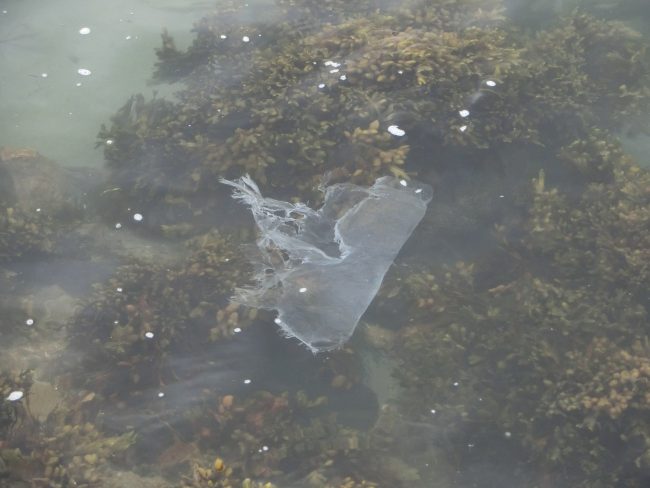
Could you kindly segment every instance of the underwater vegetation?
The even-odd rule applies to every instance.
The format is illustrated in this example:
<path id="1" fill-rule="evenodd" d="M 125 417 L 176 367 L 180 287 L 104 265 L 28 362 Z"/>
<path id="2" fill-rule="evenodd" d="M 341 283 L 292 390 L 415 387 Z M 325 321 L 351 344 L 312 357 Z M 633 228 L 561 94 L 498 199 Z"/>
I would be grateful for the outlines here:
<path id="1" fill-rule="evenodd" d="M 0 147 L 0 265 L 21 260 L 52 254 L 57 248 L 57 244 L 64 233 L 74 228 L 81 218 L 82 212 L 79 202 L 64 171 L 53 162 L 33 150 L 25 148 Z"/>
<path id="2" fill-rule="evenodd" d="M 330 171 L 335 179 L 368 184 L 387 173 L 398 177 L 429 171 L 444 163 L 431 156 L 443 151 L 459 151 L 476 157 L 507 143 L 538 144 L 553 151 L 594 129 L 647 131 L 649 65 L 643 37 L 623 25 L 577 13 L 542 32 L 528 34 L 506 22 L 499 9 L 501 2 L 446 2 L 408 3 L 396 9 L 375 5 L 369 14 L 362 2 L 340 21 L 308 21 L 301 11 L 318 7 L 288 4 L 284 22 L 238 26 L 228 22 L 228 15 L 203 18 L 196 26 L 197 40 L 184 52 L 178 51 L 165 35 L 155 81 L 180 81 L 181 87 L 173 101 L 134 96 L 99 134 L 98 145 L 104 147 L 112 185 L 121 189 L 109 195 L 121 203 L 106 205 L 112 211 L 126 205 L 160 216 L 156 225 L 175 225 L 190 218 L 207 225 L 223 203 L 218 178 L 235 178 L 247 173 L 256 181 L 286 197 L 319 200 L 314 190 L 323 174 Z M 329 3 L 320 8 L 336 11 Z"/>
<path id="3" fill-rule="evenodd" d="M 34 391 L 39 383 L 34 381 L 31 371 L 5 372 L 0 374 L 0 393 L 2 397 L 0 410 L 0 486 L 5 487 L 25 486 L 26 480 L 37 486 L 65 487 L 70 486 L 93 486 L 105 477 L 108 464 L 122 462 L 124 453 L 134 442 L 133 431 L 116 436 L 103 435 L 92 423 L 84 421 L 86 417 L 85 406 L 92 400 L 90 396 L 66 399 L 65 406 L 57 405 L 46 411 L 41 408 L 38 402 L 48 402 L 48 394 L 35 395 Z M 16 393 L 21 393 L 20 397 L 15 397 Z M 22 397 L 29 400 L 20 401 Z"/>
<path id="4" fill-rule="evenodd" d="M 193 483 L 187 486 L 216 486 L 228 486 L 228 479 L 235 487 L 244 474 L 255 479 L 278 479 L 277 487 L 283 484 L 290 486 L 351 488 L 390 486 L 411 486 L 424 482 L 409 460 L 404 460 L 395 454 L 396 439 L 409 433 L 409 424 L 388 407 L 380 411 L 375 426 L 364 431 L 341 424 L 335 413 L 328 409 L 328 400 L 326 396 L 313 397 L 300 390 L 291 394 L 284 392 L 277 395 L 264 390 L 245 397 L 230 394 L 217 396 L 210 394 L 203 399 L 210 413 L 209 417 L 194 416 L 192 422 L 200 432 L 196 443 L 202 453 L 219 445 L 216 459 L 205 456 L 208 460 L 194 465 Z M 283 471 L 290 466 L 289 474 L 282 477 Z M 438 472 L 438 480 L 442 479 L 444 473 Z"/>
<path id="5" fill-rule="evenodd" d="M 389 344 L 384 346 L 399 364 L 393 371 L 405 391 L 404 408 L 415 419 L 425 419 L 447 430 L 461 452 L 469 442 L 478 451 L 493 438 L 503 438 L 523 464 L 534 462 L 540 479 L 554 486 L 642 486 L 649 472 L 648 371 L 648 238 L 647 228 L 650 217 L 650 174 L 629 161 L 618 145 L 601 136 L 575 141 L 561 154 L 580 168 L 588 160 L 596 182 L 588 183 L 579 197 L 547 186 L 543 171 L 530 185 L 532 202 L 522 235 L 513 241 L 498 228 L 493 232 L 503 240 L 500 250 L 485 260 L 408 274 L 386 286 L 385 308 L 393 300 L 410 302 L 410 321 L 393 332 Z"/>
<path id="6" fill-rule="evenodd" d="M 195 41 L 184 51 L 164 32 L 153 81 L 178 84 L 174 98 L 132 96 L 99 132 L 108 174 L 91 205 L 112 228 L 138 212 L 145 217 L 136 231 L 184 249 L 171 257 L 110 255 L 120 264 L 78 301 L 73 317 L 56 331 L 67 343 L 47 375 L 3 369 L 0 373 L 0 486 L 127 486 L 249 488 L 383 488 L 481 486 L 643 488 L 650 477 L 650 347 L 648 340 L 650 269 L 650 174 L 626 153 L 617 139 L 622 134 L 647 133 L 650 98 L 649 40 L 623 24 L 574 11 L 533 31 L 510 20 L 500 0 L 438 0 L 422 2 L 280 0 L 268 9 L 269 22 L 243 22 L 238 3 L 228 2 L 195 25 Z M 286 209 L 323 208 L 322 181 L 331 188 L 365 188 L 377 181 L 421 181 L 433 187 L 433 197 L 404 254 L 390 270 L 353 339 L 343 349 L 304 360 L 300 347 L 280 342 L 297 384 L 270 387 L 218 381 L 232 356 L 246 367 L 266 359 L 261 352 L 279 346 L 263 334 L 274 322 L 270 313 L 231 302 L 235 289 L 250 286 L 254 275 L 242 244 L 254 240 L 250 220 L 244 221 L 222 180 L 249 173 L 264 196 Z M 80 210 L 73 190 L 34 152 L 6 149 L 0 155 L 0 285 L 9 298 L 0 300 L 0 346 L 14 339 L 15 323 L 26 318 L 11 302 L 21 293 L 13 265 L 59 253 L 63 236 L 76 240 L 79 223 L 96 218 Z M 373 390 L 361 422 L 344 421 L 341 395 L 362 395 L 372 360 L 382 365 L 393 396 Z M 368 243 L 351 229 L 364 251 L 380 244 L 381 233 L 370 224 L 392 215 L 390 207 L 363 224 L 376 242 Z M 197 380 L 188 360 L 205 361 L 212 375 Z M 487 245 L 474 254 L 456 243 L 476 238 Z M 233 337 L 250 336 L 257 348 L 239 348 Z M 332 240 L 315 245 L 325 260 Z M 49 186 L 25 187 L 26 181 L 57 182 Z M 289 258 L 274 248 L 268 260 Z M 331 212 L 336 221 L 345 206 Z"/>
<path id="7" fill-rule="evenodd" d="M 22 339 L 26 340 L 36 334 L 33 327 L 20 327 L 15 324 L 34 326 L 34 312 L 42 308 L 25 289 L 21 271 L 31 263 L 53 259 L 81 252 L 85 242 L 84 238 L 77 231 L 85 213 L 78 189 L 74 189 L 72 176 L 54 162 L 29 148 L 0 147 L 0 344 L 6 346 L 13 344 L 15 340 Z"/>
<path id="8" fill-rule="evenodd" d="M 242 312 L 237 305 L 229 304 L 228 300 L 236 286 L 240 286 L 248 281 L 248 264 L 239 252 L 233 238 L 214 232 L 190 239 L 186 244 L 187 256 L 178 263 L 137 261 L 121 266 L 109 280 L 96 286 L 95 290 L 84 302 L 70 325 L 71 346 L 86 352 L 81 367 L 88 373 L 94 371 L 102 377 L 101 382 L 94 375 L 79 375 L 79 379 L 93 384 L 93 390 L 108 395 L 128 394 L 127 383 L 141 388 L 158 385 L 173 376 L 172 372 L 165 369 L 164 357 L 171 351 L 192 351 L 212 341 L 233 336 L 235 327 L 240 331 L 256 317 L 256 310 Z M 108 363 L 117 367 L 109 374 L 105 369 Z"/>
<path id="9" fill-rule="evenodd" d="M 56 234 L 56 225 L 49 216 L 36 214 L 11 207 L 3 207 L 0 216 L 0 228 L 2 229 L 0 247 L 0 260 L 6 262 L 20 257 L 24 257 L 47 253 L 52 251 L 54 247 L 54 238 Z"/>

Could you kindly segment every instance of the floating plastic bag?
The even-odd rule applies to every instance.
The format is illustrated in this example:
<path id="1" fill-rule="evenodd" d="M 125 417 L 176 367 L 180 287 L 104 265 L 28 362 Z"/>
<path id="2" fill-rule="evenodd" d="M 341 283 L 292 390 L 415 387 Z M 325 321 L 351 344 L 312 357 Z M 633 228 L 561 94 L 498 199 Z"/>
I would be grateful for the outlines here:
<path id="1" fill-rule="evenodd" d="M 352 334 L 358 322 L 378 291 L 384 276 L 399 251 L 423 217 L 433 193 L 429 185 L 387 177 L 378 178 L 372 187 L 366 188 L 347 183 L 325 187 L 324 205 L 317 211 L 300 202 L 295 204 L 263 197 L 254 181 L 247 175 L 235 181 L 221 180 L 235 188 L 233 196 L 250 206 L 260 234 L 257 244 L 262 256 L 262 266 L 256 277 L 258 286 L 238 290 L 234 301 L 252 307 L 277 310 L 278 315 L 275 321 L 287 336 L 297 338 L 315 353 L 341 347 Z"/>

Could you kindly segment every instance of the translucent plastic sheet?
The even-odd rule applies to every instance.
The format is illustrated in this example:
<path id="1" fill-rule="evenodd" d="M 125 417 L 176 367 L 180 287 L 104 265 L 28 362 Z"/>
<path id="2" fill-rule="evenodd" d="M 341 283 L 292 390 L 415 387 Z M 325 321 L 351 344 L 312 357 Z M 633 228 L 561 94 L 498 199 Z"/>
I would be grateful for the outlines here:
<path id="1" fill-rule="evenodd" d="M 221 180 L 235 188 L 233 196 L 250 206 L 260 234 L 257 244 L 261 254 L 261 266 L 256 277 L 257 286 L 239 290 L 234 300 L 248 306 L 275 310 L 279 313 L 275 321 L 287 336 L 297 338 L 315 353 L 340 347 L 349 339 L 361 317 L 375 296 L 388 269 L 401 248 L 421 220 L 432 197 L 432 190 L 429 185 L 387 177 L 378 178 L 372 187 L 366 188 L 351 184 L 336 184 L 326 188 L 323 206 L 318 211 L 300 203 L 294 204 L 264 197 L 251 177 L 245 176 L 235 181 Z"/>

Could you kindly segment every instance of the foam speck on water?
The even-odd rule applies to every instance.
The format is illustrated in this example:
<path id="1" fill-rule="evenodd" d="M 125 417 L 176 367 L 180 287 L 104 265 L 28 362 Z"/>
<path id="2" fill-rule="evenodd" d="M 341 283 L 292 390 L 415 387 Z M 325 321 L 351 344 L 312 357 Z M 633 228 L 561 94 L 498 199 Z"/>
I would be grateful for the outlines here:
<path id="1" fill-rule="evenodd" d="M 23 398 L 24 394 L 22 391 L 18 390 L 14 391 L 12 391 L 6 398 L 6 400 L 13 402 L 17 401 Z"/>
<path id="2" fill-rule="evenodd" d="M 391 134 L 400 137 L 404 136 L 407 133 L 396 125 L 391 125 L 387 127 L 387 131 Z"/>
<path id="3" fill-rule="evenodd" d="M 289 336 L 297 338 L 315 353 L 341 347 L 352 334 L 358 322 L 377 292 L 385 274 L 399 251 L 424 215 L 433 193 L 429 185 L 388 177 L 380 178 L 369 188 L 347 183 L 325 187 L 324 205 L 317 211 L 301 203 L 291 203 L 263 197 L 256 183 L 247 175 L 235 181 L 221 180 L 235 188 L 234 197 L 250 206 L 259 231 L 258 246 L 262 255 L 256 286 L 239 290 L 233 301 L 247 306 L 275 310 L 279 313 L 274 322 Z"/>

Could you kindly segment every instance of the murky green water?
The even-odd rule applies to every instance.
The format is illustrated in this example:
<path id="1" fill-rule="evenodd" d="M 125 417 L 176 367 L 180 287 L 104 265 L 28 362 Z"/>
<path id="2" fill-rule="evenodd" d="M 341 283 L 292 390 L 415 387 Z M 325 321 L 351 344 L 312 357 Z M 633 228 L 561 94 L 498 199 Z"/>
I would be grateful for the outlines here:
<path id="1" fill-rule="evenodd" d="M 650 300 L 650 177 L 647 158 L 650 98 L 649 8 L 639 0 L 511 0 L 199 2 L 154 1 L 91 3 L 70 0 L 43 5 L 33 1 L 0 3 L 0 447 L 0 487 L 384 488 L 407 487 L 646 487 L 650 482 Z M 353 183 L 367 188 L 383 175 L 433 186 L 433 197 L 421 222 L 401 250 L 350 340 L 339 350 L 313 354 L 296 339 L 281 334 L 275 311 L 243 307 L 229 300 L 238 288 L 254 285 L 257 231 L 249 212 L 219 180 L 251 175 L 265 196 L 317 208 L 323 203 L 322 184 Z M 306 308 L 324 300 L 308 297 L 311 284 L 328 282 L 322 293 L 331 296 L 364 281 L 362 268 L 352 279 L 333 282 L 310 271 L 307 282 L 291 279 L 306 292 Z M 368 257 L 393 238 L 394 216 L 389 211 L 369 225 Z M 267 272 L 303 263 L 266 242 Z M 343 303 L 321 312 L 320 327 L 333 327 L 348 305 Z M 312 227 L 308 242 L 332 257 L 331 240 Z"/>

